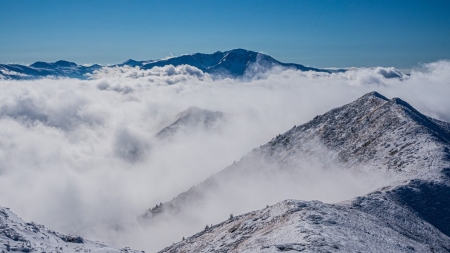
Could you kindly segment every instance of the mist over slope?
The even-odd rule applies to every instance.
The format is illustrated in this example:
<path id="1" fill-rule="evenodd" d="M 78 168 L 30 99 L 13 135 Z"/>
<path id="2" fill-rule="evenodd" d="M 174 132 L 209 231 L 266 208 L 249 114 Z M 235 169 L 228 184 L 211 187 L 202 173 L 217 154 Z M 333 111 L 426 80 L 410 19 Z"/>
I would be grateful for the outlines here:
<path id="1" fill-rule="evenodd" d="M 157 133 L 156 137 L 160 139 L 165 139 L 174 138 L 178 134 L 189 134 L 196 131 L 220 131 L 221 125 L 225 124 L 226 119 L 226 115 L 222 112 L 203 109 L 193 106 L 192 106 L 184 111 L 177 114 L 174 122 Z"/>
<path id="2" fill-rule="evenodd" d="M 316 117 L 304 125 L 297 126 L 285 133 L 276 137 L 266 144 L 254 150 L 239 161 L 168 202 L 148 210 L 144 217 L 151 220 L 152 224 L 167 219 L 176 219 L 180 224 L 186 221 L 206 221 L 205 217 L 215 221 L 221 216 L 226 217 L 227 213 L 250 211 L 262 206 L 265 200 L 272 204 L 278 200 L 295 197 L 308 200 L 318 199 L 331 203 L 366 194 L 382 187 L 403 184 L 404 180 L 417 179 L 426 180 L 416 187 L 429 188 L 428 180 L 440 180 L 445 177 L 441 172 L 450 166 L 450 124 L 430 118 L 422 114 L 401 99 L 395 98 L 390 100 L 375 92 L 367 94 L 353 102 Z M 445 208 L 434 208 L 429 204 L 419 204 L 419 209 L 429 215 L 427 207 L 437 211 L 431 216 L 441 215 L 442 219 L 430 221 L 433 225 L 439 228 L 450 218 L 450 213 Z M 427 197 L 423 196 L 417 197 L 422 201 L 433 196 L 436 202 L 442 203 L 449 193 L 448 180 L 443 180 L 443 185 L 436 188 L 436 192 L 428 190 Z M 408 197 L 395 192 L 389 196 L 404 198 L 407 204 L 414 199 L 414 194 Z M 191 250 L 208 250 L 204 246 L 200 246 L 195 239 L 191 242 L 200 247 Z M 363 248 L 369 246 L 362 244 L 358 245 Z M 216 238 L 219 244 L 225 242 Z M 244 249 L 231 247 L 238 251 Z M 443 233 L 447 233 L 445 225 Z"/>
<path id="3" fill-rule="evenodd" d="M 320 114 L 354 100 L 375 89 L 387 97 L 400 97 L 424 114 L 445 121 L 449 121 L 450 65 L 446 60 L 421 66 L 403 78 L 386 78 L 382 73 L 393 69 L 387 68 L 355 69 L 342 73 L 303 72 L 276 68 L 249 79 L 214 79 L 209 74 L 188 65 L 156 67 L 146 70 L 126 66 L 98 70 L 91 80 L 66 79 L 0 80 L 0 201 L 2 206 L 8 206 L 26 220 L 38 222 L 58 231 L 101 240 L 119 247 L 127 246 L 153 251 L 158 250 L 198 230 L 196 226 L 204 227 L 207 223 L 216 223 L 228 218 L 229 212 L 195 221 L 195 226 L 176 227 L 180 234 L 172 233 L 176 223 L 167 223 L 158 227 L 144 225 L 137 219 L 145 210 L 162 202 L 166 202 L 241 158 L 254 148 L 266 143 L 279 134 L 307 122 Z M 304 161 L 305 182 L 309 178 L 317 179 L 317 187 L 308 198 L 308 191 L 289 191 L 280 187 L 271 189 L 274 193 L 273 203 L 263 196 L 246 193 L 259 208 L 279 202 L 275 197 L 288 192 L 290 198 L 317 199 L 328 202 L 337 202 L 366 193 L 373 184 L 361 182 L 359 175 L 352 176 L 331 172 L 324 177 L 307 168 L 327 168 L 312 158 Z M 233 115 L 219 131 L 196 131 L 192 134 L 180 135 L 171 142 L 161 145 L 153 139 L 157 133 L 171 124 L 174 116 L 192 106 Z M 331 183 L 335 186 L 344 185 L 343 191 L 336 190 L 335 195 L 327 199 L 330 189 L 320 187 Z M 224 202 L 237 216 L 240 206 Z"/>

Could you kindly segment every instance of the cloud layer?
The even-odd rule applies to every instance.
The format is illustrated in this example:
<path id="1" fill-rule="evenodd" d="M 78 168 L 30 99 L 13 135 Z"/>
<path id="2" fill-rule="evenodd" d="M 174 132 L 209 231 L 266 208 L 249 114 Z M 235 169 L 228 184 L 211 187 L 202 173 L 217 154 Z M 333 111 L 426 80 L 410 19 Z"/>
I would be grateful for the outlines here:
<path id="1" fill-rule="evenodd" d="M 335 107 L 348 103 L 366 93 L 375 90 L 388 97 L 401 97 L 426 115 L 450 122 L 450 61 L 441 61 L 419 66 L 407 76 L 392 68 L 355 68 L 343 73 L 333 74 L 277 69 L 270 72 L 238 79 L 216 79 L 189 65 L 157 67 L 149 70 L 128 67 L 104 68 L 92 75 L 92 80 L 62 79 L 44 79 L 29 81 L 0 80 L 0 205 L 9 207 L 25 219 L 42 223 L 60 231 L 78 234 L 122 246 L 132 246 L 139 249 L 154 251 L 173 241 L 181 239 L 179 235 L 188 236 L 200 226 L 226 219 L 228 210 L 221 213 L 214 208 L 215 216 L 206 216 L 202 219 L 185 221 L 179 233 L 172 233 L 181 221 L 175 220 L 156 226 L 140 226 L 137 217 L 154 204 L 167 201 L 241 158 L 253 148 L 265 143 L 277 135 Z M 343 200 L 368 190 L 358 183 L 358 178 L 336 182 L 331 174 L 318 173 L 324 166 L 303 166 L 302 176 L 307 175 L 323 187 L 311 188 L 307 194 L 300 185 L 293 188 L 271 187 L 273 195 L 264 197 L 253 195 L 260 185 L 239 190 L 245 198 L 253 200 L 247 205 L 225 199 L 221 205 L 231 207 L 236 213 L 263 207 L 286 198 L 318 199 L 331 202 Z M 226 125 L 218 132 L 194 131 L 190 134 L 183 134 L 170 141 L 163 142 L 154 140 L 155 134 L 174 120 L 175 115 L 191 106 L 223 112 L 229 115 Z M 341 192 L 335 192 L 343 183 L 349 186 Z M 329 197 L 332 190 L 336 195 Z M 279 175 L 281 181 L 285 175 Z"/>

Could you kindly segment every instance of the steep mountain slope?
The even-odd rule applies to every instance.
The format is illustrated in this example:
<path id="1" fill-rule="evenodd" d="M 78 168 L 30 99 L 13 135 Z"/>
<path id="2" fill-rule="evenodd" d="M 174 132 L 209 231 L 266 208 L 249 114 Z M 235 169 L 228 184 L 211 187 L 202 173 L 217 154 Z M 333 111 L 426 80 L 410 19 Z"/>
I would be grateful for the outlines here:
<path id="1" fill-rule="evenodd" d="M 85 239 L 78 236 L 65 235 L 49 229 L 42 225 L 37 224 L 33 222 L 26 222 L 22 220 L 7 208 L 0 208 L 0 248 L 1 252 L 10 252 L 14 251 L 23 252 L 106 252 L 123 252 L 136 253 L 141 251 L 136 251 L 129 248 L 118 249 L 111 247 L 99 242 L 91 241 Z"/>
<path id="2" fill-rule="evenodd" d="M 308 142 L 304 141 L 312 139 L 319 141 L 335 152 L 335 159 L 339 162 L 348 165 L 354 165 L 360 163 L 370 164 L 382 170 L 394 171 L 408 178 L 423 178 L 434 177 L 441 161 L 446 160 L 447 153 L 447 147 L 450 142 L 449 124 L 427 117 L 416 110 L 403 100 L 396 98 L 389 100 L 374 91 L 349 104 L 317 117 L 302 126 L 295 127 L 282 135 L 278 136 L 255 152 L 271 159 L 286 163 L 286 153 L 289 158 L 308 151 Z M 430 168 L 429 172 L 424 174 L 423 167 Z"/>
<path id="3" fill-rule="evenodd" d="M 199 211 L 211 195 L 220 198 L 222 192 L 231 191 L 230 186 L 235 188 L 237 179 L 244 185 L 249 185 L 266 173 L 274 176 L 281 171 L 295 172 L 298 168 L 297 162 L 308 156 L 331 167 L 334 163 L 358 173 L 373 172 L 388 175 L 379 184 L 384 187 L 370 194 L 337 204 L 326 204 L 319 202 L 286 201 L 265 209 L 240 216 L 215 226 L 171 247 L 163 252 L 197 252 L 216 251 L 247 252 L 265 251 L 270 252 L 294 250 L 308 252 L 411 252 L 415 250 L 422 252 L 448 252 L 450 229 L 450 124 L 423 115 L 403 100 L 396 98 L 390 100 L 373 91 L 351 103 L 316 117 L 305 125 L 297 126 L 257 148 L 237 162 L 172 200 L 147 211 L 144 216 L 153 221 L 165 215 L 181 215 L 194 206 Z"/>
<path id="4" fill-rule="evenodd" d="M 156 134 L 156 138 L 163 139 L 174 137 L 173 136 L 178 133 L 184 133 L 196 131 L 213 131 L 218 129 L 224 123 L 225 119 L 225 114 L 221 112 L 217 111 L 212 111 L 192 106 L 184 111 L 176 115 L 176 119 L 173 123 L 168 126 L 164 128 Z"/>
<path id="5" fill-rule="evenodd" d="M 333 110 L 323 115 L 317 117 L 302 126 L 296 126 L 284 134 L 276 137 L 266 144 L 254 150 L 239 161 L 218 173 L 202 183 L 181 194 L 173 200 L 154 210 L 150 209 L 144 216 L 149 217 L 157 215 L 165 210 L 170 213 L 176 213 L 194 203 L 199 204 L 207 193 L 223 191 L 238 178 L 242 184 L 247 184 L 262 174 L 280 171 L 294 171 L 298 168 L 297 163 L 306 157 L 328 166 L 336 164 L 360 173 L 377 171 L 388 174 L 393 179 L 398 181 L 412 179 L 429 179 L 438 178 L 442 169 L 449 167 L 449 124 L 425 116 L 400 99 L 396 98 L 389 100 L 374 91 L 349 104 Z"/>

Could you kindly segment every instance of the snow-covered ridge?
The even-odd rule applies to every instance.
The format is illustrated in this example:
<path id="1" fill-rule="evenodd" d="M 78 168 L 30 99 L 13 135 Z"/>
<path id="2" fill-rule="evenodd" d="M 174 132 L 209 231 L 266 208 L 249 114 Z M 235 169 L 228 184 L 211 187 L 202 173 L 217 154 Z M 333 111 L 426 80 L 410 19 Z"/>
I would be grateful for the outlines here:
<path id="1" fill-rule="evenodd" d="M 126 248 L 120 249 L 108 246 L 103 243 L 94 241 L 87 240 L 78 236 L 66 235 L 49 229 L 42 225 L 37 224 L 33 222 L 26 222 L 19 218 L 11 211 L 7 208 L 0 207 L 0 248 L 1 252 L 100 252 L 125 252 L 134 253 L 141 252 Z"/>
<path id="2" fill-rule="evenodd" d="M 292 252 L 447 252 L 450 248 L 450 238 L 435 227 L 421 218 L 420 214 L 392 200 L 388 192 L 377 192 L 345 203 L 333 204 L 327 204 L 317 201 L 307 201 L 287 200 L 266 208 L 239 216 L 233 217 L 219 224 L 213 225 L 196 234 L 162 250 L 162 252 Z"/>
<path id="3" fill-rule="evenodd" d="M 382 187 L 369 194 L 336 204 L 326 204 L 321 202 L 285 201 L 259 211 L 248 213 L 213 226 L 166 249 L 161 252 L 205 252 L 214 251 L 241 252 L 276 252 L 283 251 L 322 252 L 447 252 L 450 248 L 450 124 L 427 117 L 399 98 L 389 99 L 373 91 L 351 103 L 332 110 L 300 126 L 296 126 L 253 151 L 239 161 L 168 202 L 148 210 L 143 216 L 151 220 L 183 214 L 193 206 L 200 210 L 208 198 L 230 190 L 226 187 L 233 184 L 233 179 L 245 177 L 257 181 L 262 167 L 247 164 L 257 156 L 266 163 L 276 164 L 276 170 L 293 169 L 299 157 L 317 156 L 314 150 L 319 142 L 330 151 L 320 157 L 360 173 L 368 169 L 376 173 L 387 173 L 392 179 L 380 182 Z"/>
<path id="4" fill-rule="evenodd" d="M 442 166 L 432 166 L 436 160 L 441 161 L 446 155 L 446 148 L 450 142 L 449 124 L 423 115 L 406 102 L 398 98 L 389 100 L 378 93 L 372 92 L 347 105 L 332 110 L 324 115 L 318 116 L 304 125 L 295 127 L 284 134 L 277 137 L 256 151 L 273 159 L 282 160 L 279 153 L 288 151 L 293 154 L 298 153 L 301 149 L 305 140 L 318 138 L 329 148 L 336 152 L 336 159 L 340 162 L 349 165 L 354 165 L 360 163 L 369 163 L 383 170 L 391 170 L 410 178 L 434 178 Z M 424 171 L 424 167 L 436 170 Z"/>

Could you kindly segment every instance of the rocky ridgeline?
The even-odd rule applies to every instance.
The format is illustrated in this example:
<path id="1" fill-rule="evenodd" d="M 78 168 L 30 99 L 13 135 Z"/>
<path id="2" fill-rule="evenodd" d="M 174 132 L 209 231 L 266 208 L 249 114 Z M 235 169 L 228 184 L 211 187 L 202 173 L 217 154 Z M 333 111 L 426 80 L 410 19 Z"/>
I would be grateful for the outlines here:
<path id="1" fill-rule="evenodd" d="M 423 220 L 415 213 L 389 199 L 386 193 L 377 192 L 345 203 L 335 204 L 327 204 L 317 201 L 306 201 L 287 200 L 261 210 L 234 217 L 222 223 L 215 225 L 161 251 L 170 253 L 179 252 L 447 252 L 450 248 L 450 238 L 431 225 Z"/>
<path id="2" fill-rule="evenodd" d="M 449 124 L 423 115 L 403 100 L 396 98 L 389 100 L 378 93 L 372 92 L 347 105 L 332 110 L 323 115 L 316 117 L 306 124 L 295 127 L 284 134 L 278 136 L 271 141 L 254 152 L 270 160 L 274 160 L 280 163 L 285 163 L 297 156 L 301 156 L 311 151 L 316 142 L 322 144 L 333 152 L 335 161 L 348 166 L 363 164 L 369 164 L 382 170 L 393 171 L 407 178 L 416 178 L 435 177 L 439 171 L 448 161 L 450 137 Z M 444 160 L 445 164 L 438 164 Z"/>

